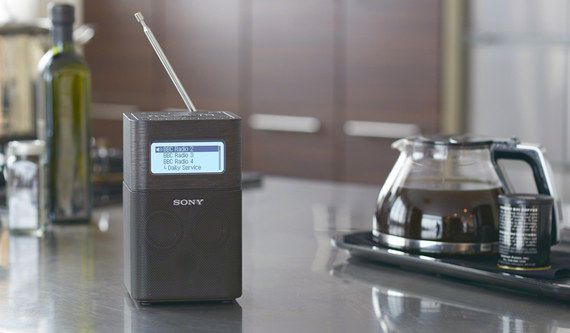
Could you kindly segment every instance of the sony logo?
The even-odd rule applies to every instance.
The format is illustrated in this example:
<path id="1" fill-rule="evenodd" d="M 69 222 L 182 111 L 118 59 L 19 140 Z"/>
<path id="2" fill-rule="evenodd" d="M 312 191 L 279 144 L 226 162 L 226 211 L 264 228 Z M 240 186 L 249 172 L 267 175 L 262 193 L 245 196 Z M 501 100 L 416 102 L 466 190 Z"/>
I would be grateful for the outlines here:
<path id="1" fill-rule="evenodd" d="M 203 205 L 205 199 L 174 199 L 173 201 L 173 205 L 176 206 L 199 206 Z"/>

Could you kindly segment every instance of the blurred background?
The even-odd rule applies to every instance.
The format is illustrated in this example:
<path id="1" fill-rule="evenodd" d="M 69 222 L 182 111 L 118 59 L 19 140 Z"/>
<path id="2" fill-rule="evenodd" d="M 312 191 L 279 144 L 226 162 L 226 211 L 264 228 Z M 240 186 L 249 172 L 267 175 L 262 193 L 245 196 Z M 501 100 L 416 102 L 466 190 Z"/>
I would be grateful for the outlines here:
<path id="1" fill-rule="evenodd" d="M 229 110 L 243 116 L 244 169 L 279 175 L 376 184 L 382 184 L 397 155 L 390 145 L 395 139 L 419 133 L 472 133 L 497 137 L 519 136 L 523 141 L 541 143 L 547 148 L 550 160 L 559 169 L 565 169 L 570 163 L 569 129 L 570 125 L 569 94 L 570 0 L 511 0 L 498 2 L 490 0 L 203 0 L 77 0 L 79 23 L 93 24 L 96 33 L 83 49 L 93 75 L 93 135 L 104 146 L 120 148 L 122 143 L 121 112 L 180 109 L 183 104 L 133 17 L 133 12 L 142 11 L 198 108 L 205 110 Z M 47 17 L 46 0 L 2 0 L 0 19 L 15 17 L 24 20 Z"/>

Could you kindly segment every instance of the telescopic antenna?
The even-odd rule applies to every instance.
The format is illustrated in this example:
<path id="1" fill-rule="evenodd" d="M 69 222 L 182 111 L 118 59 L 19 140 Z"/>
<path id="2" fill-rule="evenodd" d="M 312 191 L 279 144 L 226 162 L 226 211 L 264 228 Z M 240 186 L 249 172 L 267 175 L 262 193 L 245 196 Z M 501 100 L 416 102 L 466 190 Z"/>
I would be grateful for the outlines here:
<path id="1" fill-rule="evenodd" d="M 144 21 L 143 15 L 139 12 L 134 14 L 136 19 L 142 26 L 145 34 L 150 43 L 169 76 L 189 111 L 192 112 L 197 112 L 196 107 L 195 107 L 180 81 L 155 37 L 151 30 Z"/>

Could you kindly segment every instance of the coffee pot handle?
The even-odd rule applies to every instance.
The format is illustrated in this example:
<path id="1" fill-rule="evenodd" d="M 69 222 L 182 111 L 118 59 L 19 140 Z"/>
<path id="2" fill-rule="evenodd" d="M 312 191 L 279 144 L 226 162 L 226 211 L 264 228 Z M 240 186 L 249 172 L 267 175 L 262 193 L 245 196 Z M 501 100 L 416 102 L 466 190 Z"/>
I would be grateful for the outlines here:
<path id="1" fill-rule="evenodd" d="M 492 161 L 497 173 L 507 192 L 513 191 L 505 175 L 497 162 L 502 159 L 509 160 L 517 160 L 525 162 L 531 167 L 537 189 L 540 194 L 551 195 L 554 199 L 554 203 L 552 219 L 552 244 L 557 243 L 559 238 L 559 228 L 562 224 L 563 219 L 561 205 L 560 201 L 553 183 L 553 175 L 549 164 L 544 155 L 543 149 L 540 146 L 528 144 L 521 144 L 517 138 L 513 138 L 508 141 L 496 142 L 491 146 L 491 153 Z"/>

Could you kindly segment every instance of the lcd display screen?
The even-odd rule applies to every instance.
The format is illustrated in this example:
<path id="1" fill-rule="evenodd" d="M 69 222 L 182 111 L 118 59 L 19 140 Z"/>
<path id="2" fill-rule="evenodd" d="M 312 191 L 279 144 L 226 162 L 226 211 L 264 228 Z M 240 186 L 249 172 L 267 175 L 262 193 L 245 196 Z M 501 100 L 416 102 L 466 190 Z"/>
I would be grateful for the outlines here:
<path id="1" fill-rule="evenodd" d="M 151 173 L 156 174 L 191 174 L 214 173 L 223 173 L 225 169 L 225 147 L 223 142 L 219 141 L 191 141 L 187 142 L 156 142 L 152 143 L 150 148 L 151 164 Z"/>

